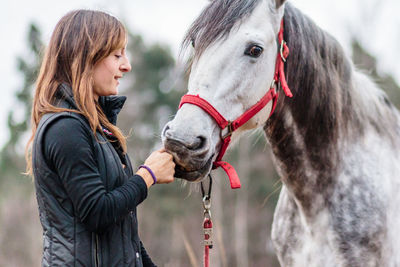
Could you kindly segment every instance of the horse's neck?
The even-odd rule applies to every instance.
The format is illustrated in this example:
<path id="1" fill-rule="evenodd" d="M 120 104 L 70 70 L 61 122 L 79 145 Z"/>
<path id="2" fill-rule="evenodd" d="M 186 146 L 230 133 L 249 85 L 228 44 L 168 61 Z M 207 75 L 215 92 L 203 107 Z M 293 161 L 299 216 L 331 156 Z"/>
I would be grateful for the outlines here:
<path id="1" fill-rule="evenodd" d="M 351 67 L 342 50 L 335 40 L 321 30 L 312 22 L 291 5 L 287 4 L 284 17 L 285 35 L 290 51 L 286 66 L 288 84 L 294 95 L 291 99 L 285 97 L 281 93 L 274 115 L 268 120 L 265 130 L 276 158 L 281 174 L 282 180 L 291 192 L 301 204 L 305 212 L 313 213 L 317 196 L 314 192 L 319 192 L 319 196 L 326 199 L 331 192 L 339 157 L 337 147 L 340 123 L 348 113 L 345 109 L 350 100 L 347 93 L 351 87 Z"/>
<path id="2" fill-rule="evenodd" d="M 302 103 L 307 101 L 299 94 L 292 99 L 280 99 L 275 113 L 267 123 L 264 129 L 271 145 L 282 181 L 296 202 L 302 209 L 306 216 L 312 217 L 327 206 L 338 182 L 339 177 L 342 171 L 343 163 L 349 155 L 357 146 L 362 148 L 366 154 L 357 156 L 357 160 L 361 162 L 368 152 L 370 157 L 374 157 L 374 148 L 365 143 L 367 139 L 371 142 L 379 143 L 378 147 L 383 145 L 394 150 L 399 149 L 400 132 L 399 113 L 388 101 L 384 93 L 375 86 L 365 75 L 352 71 L 350 82 L 351 86 L 346 88 L 347 92 L 346 101 L 341 101 L 325 99 L 326 102 L 322 101 L 314 108 L 321 114 L 309 114 L 307 106 Z M 326 112 L 332 112 L 332 121 L 323 121 L 328 119 Z M 338 110 L 330 110 L 329 105 L 334 107 Z M 335 98 L 341 94 L 330 94 Z M 299 107 L 303 108 L 303 112 L 299 114 Z M 312 93 L 308 97 L 315 98 Z M 329 87 L 325 90 L 335 90 Z M 305 121 L 303 117 L 310 118 Z M 345 110 L 346 114 L 341 113 Z"/>
<path id="3" fill-rule="evenodd" d="M 267 137 L 271 145 L 276 162 L 277 168 L 282 180 L 292 195 L 302 207 L 305 213 L 311 216 L 321 208 L 316 202 L 316 197 L 320 198 L 331 193 L 330 191 L 333 185 L 338 155 L 334 146 L 324 146 L 324 148 L 316 146 L 311 147 L 307 144 L 306 135 L 308 134 L 303 133 L 294 119 L 291 112 L 285 111 L 278 116 L 274 117 L 275 123 L 266 125 L 265 129 Z"/>
<path id="4" fill-rule="evenodd" d="M 376 114 L 368 115 L 372 106 L 379 112 L 376 90 L 373 84 L 363 76 L 355 73 L 351 63 L 336 40 L 316 26 L 313 22 L 290 4 L 286 4 L 284 21 L 285 27 L 285 35 L 290 51 L 286 66 L 288 84 L 294 94 L 293 98 L 280 97 L 276 110 L 265 126 L 265 130 L 275 155 L 282 179 L 289 191 L 296 199 L 310 216 L 324 206 L 329 199 L 334 189 L 342 156 L 341 155 L 340 145 L 355 139 L 366 131 L 370 131 L 369 125 L 382 124 Z M 361 86 L 366 86 L 371 90 L 357 89 Z"/>

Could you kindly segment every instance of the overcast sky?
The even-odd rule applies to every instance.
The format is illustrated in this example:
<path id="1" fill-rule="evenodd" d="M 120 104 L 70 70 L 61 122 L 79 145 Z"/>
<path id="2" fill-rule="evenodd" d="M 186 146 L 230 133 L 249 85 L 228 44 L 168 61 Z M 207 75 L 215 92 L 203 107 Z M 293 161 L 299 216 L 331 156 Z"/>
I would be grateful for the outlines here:
<path id="1" fill-rule="evenodd" d="M 63 0 L 59 1 L 41 0 L 30 1 L 26 0 L 10 0 L 3 4 L 0 10 L 0 34 L 1 38 L 0 47 L 0 76 L 1 80 L 0 115 L 0 148 L 8 138 L 6 126 L 7 112 L 13 108 L 18 108 L 14 95 L 15 91 L 23 85 L 22 75 L 17 72 L 16 57 L 26 55 L 28 50 L 26 39 L 29 22 L 35 22 L 40 27 L 45 41 L 49 40 L 52 30 L 59 19 L 70 10 L 81 8 L 99 9 L 113 14 L 125 22 L 130 30 L 143 35 L 146 41 L 151 42 L 158 41 L 170 45 L 175 56 L 177 55 L 180 42 L 186 30 L 202 9 L 208 2 L 208 0 L 116 0 L 112 1 L 104 0 Z M 400 0 L 340 0 L 332 1 L 310 0 L 292 0 L 291 2 L 309 16 L 319 25 L 338 39 L 349 53 L 350 36 L 355 35 L 369 51 L 372 54 L 379 57 L 379 67 L 381 71 L 388 72 L 394 75 L 399 83 L 400 79 L 400 53 L 398 48 L 400 43 Z"/>

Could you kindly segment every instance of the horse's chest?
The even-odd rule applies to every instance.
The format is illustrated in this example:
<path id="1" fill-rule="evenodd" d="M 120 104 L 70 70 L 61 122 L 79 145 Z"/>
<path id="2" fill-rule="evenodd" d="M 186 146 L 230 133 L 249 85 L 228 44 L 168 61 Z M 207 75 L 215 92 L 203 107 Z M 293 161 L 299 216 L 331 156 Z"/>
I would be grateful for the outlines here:
<path id="1" fill-rule="evenodd" d="M 285 188 L 284 188 L 281 193 L 277 208 L 276 208 L 272 230 L 272 237 L 276 252 L 283 267 L 284 266 L 341 266 L 339 254 L 332 250 L 333 235 L 328 222 L 328 218 L 323 216 L 310 228 L 301 216 L 301 215 L 295 202 L 289 197 Z"/>
<path id="2" fill-rule="evenodd" d="M 338 185 L 336 190 L 332 195 L 326 206 L 311 219 L 304 216 L 302 211 L 288 192 L 285 186 L 283 187 L 275 213 L 272 229 L 272 237 L 277 254 L 282 266 L 369 266 L 398 266 L 393 262 L 397 262 L 388 248 L 395 247 L 391 245 L 391 238 L 387 226 L 387 218 L 383 203 L 378 196 L 377 192 L 365 184 L 362 186 L 355 182 L 353 186 L 347 186 L 345 190 Z"/>

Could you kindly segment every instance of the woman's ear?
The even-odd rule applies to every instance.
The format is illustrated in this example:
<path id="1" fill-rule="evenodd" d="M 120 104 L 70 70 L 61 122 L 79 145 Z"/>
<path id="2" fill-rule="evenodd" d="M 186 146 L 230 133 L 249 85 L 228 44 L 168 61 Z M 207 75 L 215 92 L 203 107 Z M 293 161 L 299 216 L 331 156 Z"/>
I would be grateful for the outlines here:
<path id="1" fill-rule="evenodd" d="M 279 8 L 284 4 L 286 0 L 275 0 L 276 4 L 276 5 L 277 10 Z"/>

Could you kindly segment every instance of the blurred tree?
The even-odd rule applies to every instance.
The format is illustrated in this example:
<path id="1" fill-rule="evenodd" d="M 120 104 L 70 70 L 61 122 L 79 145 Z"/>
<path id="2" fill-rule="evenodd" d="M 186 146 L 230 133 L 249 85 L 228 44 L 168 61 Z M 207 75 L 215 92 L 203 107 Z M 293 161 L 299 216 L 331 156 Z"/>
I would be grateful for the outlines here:
<path id="1" fill-rule="evenodd" d="M 30 123 L 30 119 L 32 99 L 32 91 L 36 77 L 38 73 L 40 61 L 40 53 L 43 46 L 41 39 L 41 34 L 38 28 L 34 23 L 29 26 L 28 37 L 29 55 L 25 57 L 20 56 L 17 58 L 18 66 L 18 70 L 22 73 L 24 80 L 23 85 L 16 93 L 16 100 L 19 102 L 14 106 L 19 107 L 9 111 L 7 124 L 9 132 L 9 139 L 0 152 L 0 185 L 7 176 L 6 173 L 15 174 L 17 169 L 19 171 L 23 170 L 24 163 L 22 155 L 21 146 L 18 146 L 21 139 L 26 132 Z"/>
<path id="2" fill-rule="evenodd" d="M 169 48 L 161 44 L 147 44 L 141 36 L 130 33 L 127 50 L 131 58 L 132 72 L 125 74 L 124 80 L 126 84 L 121 85 L 121 94 L 126 95 L 128 99 L 119 117 L 118 125 L 129 135 L 128 142 L 128 150 L 134 167 L 140 165 L 152 151 L 161 147 L 160 138 L 160 133 L 164 125 L 176 111 L 180 97 L 183 93 L 186 83 L 181 71 L 177 66 Z M 173 266 L 182 266 L 190 260 L 186 254 L 183 244 L 182 235 L 174 234 L 187 220 L 186 216 L 190 215 L 197 204 L 193 198 L 187 198 L 188 201 L 181 201 L 186 198 L 187 191 L 182 189 L 180 181 L 176 181 L 173 185 L 152 187 L 151 192 L 147 200 L 139 206 L 139 220 L 143 242 L 157 263 L 169 263 Z M 201 217 L 201 206 L 199 205 L 199 213 Z M 192 230 L 189 235 L 196 234 Z M 170 240 L 174 241 L 172 246 Z"/>
<path id="3" fill-rule="evenodd" d="M 9 138 L 0 152 L 0 260 L 0 266 L 38 266 L 40 262 L 41 252 L 40 228 L 36 205 L 31 180 L 22 174 L 25 168 L 24 149 L 24 136 L 27 132 L 30 123 L 30 119 L 32 98 L 32 91 L 39 67 L 40 61 L 40 55 L 43 44 L 41 40 L 41 34 L 38 28 L 35 24 L 30 24 L 28 34 L 28 55 L 17 57 L 18 69 L 23 74 L 23 86 L 17 91 L 15 95 L 17 102 L 9 113 L 7 125 L 9 132 Z"/>
<path id="4" fill-rule="evenodd" d="M 380 73 L 377 69 L 377 59 L 373 56 L 368 53 L 355 38 L 352 43 L 353 60 L 356 66 L 361 69 L 365 70 L 372 78 L 387 94 L 391 102 L 400 110 L 400 88 L 392 76 L 385 73 Z"/>

